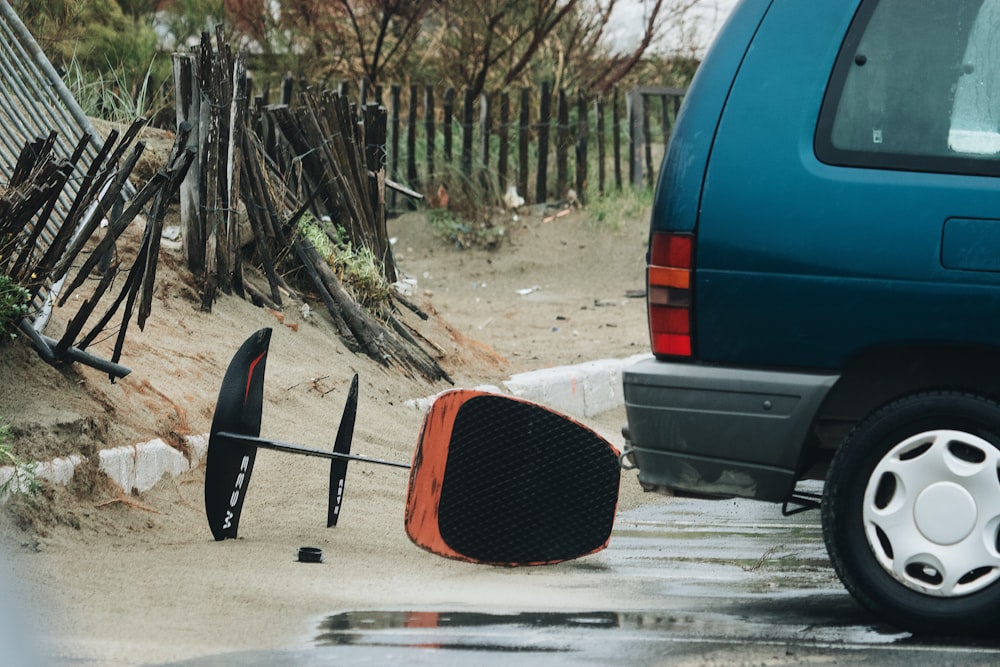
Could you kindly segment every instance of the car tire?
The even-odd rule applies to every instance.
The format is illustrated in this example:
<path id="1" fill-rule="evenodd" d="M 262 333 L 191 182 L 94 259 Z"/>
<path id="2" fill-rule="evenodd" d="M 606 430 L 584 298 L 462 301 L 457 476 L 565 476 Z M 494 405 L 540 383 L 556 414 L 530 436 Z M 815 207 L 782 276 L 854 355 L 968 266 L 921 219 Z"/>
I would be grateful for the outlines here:
<path id="1" fill-rule="evenodd" d="M 913 632 L 943 635 L 991 633 L 1000 623 L 1000 405 L 984 397 L 950 392 L 913 394 L 885 406 L 857 425 L 836 452 L 829 470 L 822 501 L 823 535 L 832 564 L 845 587 L 862 605 L 887 622 Z"/>

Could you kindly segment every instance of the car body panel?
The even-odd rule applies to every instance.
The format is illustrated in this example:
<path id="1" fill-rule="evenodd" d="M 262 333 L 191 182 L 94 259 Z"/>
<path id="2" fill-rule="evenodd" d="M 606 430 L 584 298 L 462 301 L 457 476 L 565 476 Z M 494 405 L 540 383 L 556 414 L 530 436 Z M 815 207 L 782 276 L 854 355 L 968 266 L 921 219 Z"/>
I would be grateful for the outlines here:
<path id="1" fill-rule="evenodd" d="M 750 0 L 735 7 L 695 76 L 679 111 L 674 130 L 658 179 L 653 208 L 653 224 L 668 223 L 671 230 L 690 231 L 696 226 L 700 194 L 709 154 L 723 107 L 730 90 L 733 76 L 738 69 L 750 42 L 772 0 Z"/>
<path id="2" fill-rule="evenodd" d="M 694 490 L 703 494 L 750 497 L 780 502 L 790 493 L 801 464 L 801 449 L 793 445 L 805 438 L 811 425 L 811 417 L 837 379 L 835 374 L 790 373 L 673 363 L 647 359 L 624 369 L 630 440 L 635 443 L 655 442 L 666 436 L 671 443 L 670 452 L 634 447 L 630 450 L 639 468 L 639 481 L 645 485 Z M 739 442 L 739 449 L 734 451 L 733 442 Z"/>
<path id="3" fill-rule="evenodd" d="M 707 362 L 840 369 L 858 349 L 896 341 L 923 342 L 955 337 L 955 322 L 977 323 L 958 335 L 969 342 L 991 342 L 1000 325 L 1000 275 L 951 270 L 942 265 L 942 235 L 948 218 L 987 219 L 1000 212 L 1000 187 L 993 178 L 841 167 L 822 164 L 814 153 L 813 138 L 829 75 L 856 3 L 828 0 L 810 3 L 810 23 L 802 24 L 801 10 L 791 2 L 773 5 L 738 75 L 720 125 L 706 177 L 698 231 L 698 280 L 695 288 L 699 359 Z"/>
<path id="4" fill-rule="evenodd" d="M 629 441 L 644 483 L 686 493 L 747 496 L 773 500 L 786 499 L 802 471 L 811 432 L 827 395 L 835 392 L 841 377 L 858 359 L 876 358 L 882 350 L 997 349 L 1000 329 L 1000 180 L 976 173 L 936 173 L 932 161 L 913 159 L 914 169 L 845 166 L 816 156 L 829 128 L 819 124 L 827 94 L 838 86 L 837 70 L 866 64 L 849 49 L 837 60 L 863 0 L 751 1 L 739 4 L 692 82 L 661 170 L 651 221 L 651 232 L 692 232 L 695 236 L 693 301 L 693 358 L 652 360 L 625 370 L 624 379 Z M 756 411 L 730 408 L 757 404 L 783 382 L 793 386 L 805 377 L 810 388 L 790 404 L 786 425 L 777 427 Z M 755 483 L 723 489 L 711 474 L 740 469 L 766 469 Z"/>

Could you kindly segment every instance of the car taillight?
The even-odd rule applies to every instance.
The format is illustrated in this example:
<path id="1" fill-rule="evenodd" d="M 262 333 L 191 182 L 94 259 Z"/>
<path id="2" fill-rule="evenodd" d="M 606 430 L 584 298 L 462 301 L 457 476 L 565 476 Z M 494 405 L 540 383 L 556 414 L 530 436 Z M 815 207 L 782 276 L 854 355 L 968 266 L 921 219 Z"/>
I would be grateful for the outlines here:
<path id="1" fill-rule="evenodd" d="M 692 234 L 654 233 L 651 238 L 647 276 L 647 302 L 652 352 L 657 355 L 692 356 L 691 313 L 692 306 L 691 291 L 691 279 L 693 271 L 693 252 L 694 238 Z"/>

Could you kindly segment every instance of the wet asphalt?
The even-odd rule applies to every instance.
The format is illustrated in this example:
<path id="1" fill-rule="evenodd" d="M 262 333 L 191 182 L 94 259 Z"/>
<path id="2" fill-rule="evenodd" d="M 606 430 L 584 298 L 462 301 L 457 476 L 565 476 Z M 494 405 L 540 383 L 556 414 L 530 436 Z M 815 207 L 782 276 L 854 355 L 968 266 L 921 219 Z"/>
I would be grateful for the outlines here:
<path id="1" fill-rule="evenodd" d="M 608 609 L 546 612 L 483 608 L 479 610 L 421 609 L 364 610 L 334 613 L 317 623 L 313 647 L 302 650 L 253 652 L 201 658 L 176 664 L 202 667 L 212 665 L 509 665 L 515 662 L 521 667 L 576 665 L 727 665 L 867 664 L 920 666 L 1000 664 L 1000 641 L 917 637 L 872 618 L 844 591 L 830 567 L 823 544 L 817 510 L 784 517 L 777 505 L 738 500 L 712 501 L 672 499 L 669 503 L 653 503 L 619 514 L 609 548 L 584 560 L 600 574 L 600 584 L 594 595 L 619 585 L 642 589 L 643 598 L 657 601 L 642 611 Z"/>

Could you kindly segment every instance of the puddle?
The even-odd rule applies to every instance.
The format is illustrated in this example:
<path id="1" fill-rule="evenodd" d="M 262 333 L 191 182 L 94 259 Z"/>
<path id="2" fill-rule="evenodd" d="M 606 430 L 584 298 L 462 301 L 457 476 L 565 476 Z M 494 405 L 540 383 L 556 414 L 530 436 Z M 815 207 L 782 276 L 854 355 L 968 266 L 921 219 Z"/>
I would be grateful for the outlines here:
<path id="1" fill-rule="evenodd" d="M 397 646 L 501 652 L 569 652 L 576 649 L 565 640 L 568 634 L 621 627 L 621 615 L 611 612 L 530 612 L 508 613 L 416 611 L 355 611 L 331 615 L 321 622 L 316 643 L 322 647 L 355 645 L 380 646 Z"/>
<path id="2" fill-rule="evenodd" d="M 805 512 L 788 517 L 782 516 L 778 505 L 744 500 L 709 501 L 674 498 L 668 501 L 647 504 L 618 515 L 609 547 L 597 556 L 610 569 L 628 579 L 642 579 L 645 588 L 668 598 L 680 595 L 709 598 L 747 596 L 765 593 L 772 595 L 799 595 L 842 592 L 843 588 L 832 569 L 824 545 L 818 512 Z"/>
<path id="3" fill-rule="evenodd" d="M 532 610 L 496 604 L 485 598 L 471 603 L 432 602 L 416 607 L 404 602 L 397 608 L 341 611 L 312 622 L 304 645 L 297 650 L 241 653 L 186 662 L 191 667 L 238 664 L 248 667 L 287 665 L 302 667 L 327 664 L 507 667 L 515 661 L 518 667 L 575 667 L 582 665 L 628 664 L 638 667 L 728 665 L 876 664 L 891 667 L 936 667 L 940 665 L 1000 665 L 1000 641 L 918 638 L 877 621 L 852 600 L 836 577 L 826 555 L 817 511 L 783 518 L 777 506 L 749 501 L 703 501 L 672 499 L 620 513 L 608 548 L 597 554 L 554 567 L 584 575 L 574 582 L 585 594 L 573 596 L 572 608 L 554 594 L 549 609 L 538 610 L 539 597 L 528 597 Z M 532 576 L 528 570 L 510 576 Z"/>
<path id="4" fill-rule="evenodd" d="M 741 600 L 726 608 L 705 612 L 681 611 L 677 613 L 597 611 L 578 612 L 528 612 L 508 613 L 465 611 L 352 611 L 331 615 L 321 622 L 314 646 L 321 649 L 346 648 L 388 651 L 393 649 L 430 650 L 447 664 L 458 664 L 444 656 L 450 652 L 500 656 L 520 653 L 529 665 L 552 663 L 547 659 L 560 655 L 590 663 L 607 659 L 620 663 L 647 664 L 651 654 L 668 655 L 693 654 L 701 650 L 730 651 L 741 645 L 759 651 L 781 647 L 789 655 L 858 653 L 892 658 L 919 655 L 913 664 L 938 664 L 934 656 L 949 655 L 955 664 L 964 664 L 959 655 L 993 664 L 1000 654 L 998 641 L 958 641 L 919 639 L 884 626 L 869 625 L 850 600 L 837 596 L 813 596 L 800 597 L 789 604 L 749 604 Z M 409 652 L 405 655 L 427 655 Z"/>
<path id="5" fill-rule="evenodd" d="M 1000 664 L 1000 642 L 920 639 L 879 622 L 856 604 L 835 577 L 826 554 L 817 511 L 784 517 L 775 505 L 745 501 L 704 502 L 673 499 L 666 503 L 653 503 L 619 514 L 609 548 L 596 555 L 564 566 L 593 569 L 596 604 L 617 588 L 639 586 L 645 610 L 599 608 L 585 611 L 509 611 L 483 606 L 477 609 L 371 610 L 336 613 L 320 621 L 313 646 L 358 656 L 371 653 L 449 664 L 517 659 L 523 665 L 602 664 L 652 665 L 669 663 L 702 665 L 703 655 L 728 656 L 718 664 L 800 664 L 800 660 L 825 662 L 870 660 L 889 665 L 938 665 L 945 656 L 952 664 Z"/>

